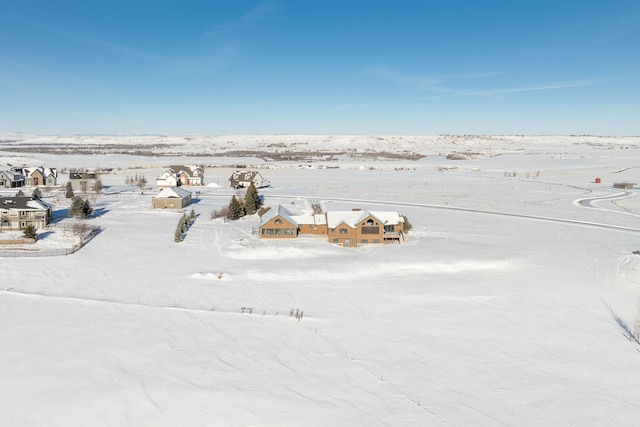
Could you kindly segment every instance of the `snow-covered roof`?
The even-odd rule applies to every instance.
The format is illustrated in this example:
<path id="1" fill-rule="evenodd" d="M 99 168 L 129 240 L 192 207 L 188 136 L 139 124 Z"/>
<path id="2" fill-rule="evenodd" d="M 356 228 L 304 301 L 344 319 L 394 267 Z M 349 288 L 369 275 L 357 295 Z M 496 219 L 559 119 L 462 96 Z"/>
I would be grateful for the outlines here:
<path id="1" fill-rule="evenodd" d="M 182 199 L 191 196 L 191 192 L 178 187 L 171 187 L 169 188 L 165 188 L 161 190 L 158 194 L 153 197 L 155 198 L 180 198 Z"/>
<path id="2" fill-rule="evenodd" d="M 400 216 L 397 212 L 389 211 L 380 211 L 372 212 L 365 210 L 355 210 L 351 211 L 328 211 L 326 214 L 328 228 L 334 228 L 343 223 L 352 228 L 355 228 L 361 221 L 370 216 L 372 216 L 380 222 L 386 225 L 394 225 L 399 223 L 402 221 Z"/>
<path id="3" fill-rule="evenodd" d="M 201 166 L 193 165 L 171 165 L 170 168 L 170 172 L 174 173 L 174 174 L 183 172 L 190 176 L 194 177 L 199 176 L 203 174 L 203 169 Z"/>
<path id="4" fill-rule="evenodd" d="M 31 176 L 35 171 L 39 171 L 42 175 L 46 177 L 51 176 L 57 177 L 57 170 L 56 168 L 34 167 L 26 167 L 24 168 L 20 168 L 22 169 L 22 173 L 26 176 Z"/>
<path id="5" fill-rule="evenodd" d="M 292 217 L 299 225 L 326 225 L 326 219 L 324 214 L 307 214 L 305 215 L 296 215 Z"/>
<path id="6" fill-rule="evenodd" d="M 277 216 L 281 217 L 292 224 L 296 226 L 300 223 L 296 220 L 297 216 L 295 215 L 283 206 L 279 204 L 277 209 L 271 209 L 264 214 L 261 219 L 261 225 L 265 224 L 272 219 Z"/>

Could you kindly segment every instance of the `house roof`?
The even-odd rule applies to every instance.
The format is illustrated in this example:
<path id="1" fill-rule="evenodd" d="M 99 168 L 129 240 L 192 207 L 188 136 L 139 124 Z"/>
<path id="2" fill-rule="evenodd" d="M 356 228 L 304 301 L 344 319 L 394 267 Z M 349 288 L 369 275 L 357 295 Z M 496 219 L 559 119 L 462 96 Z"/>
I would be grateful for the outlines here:
<path id="1" fill-rule="evenodd" d="M 283 206 L 279 204 L 277 209 L 272 209 L 268 211 L 262 216 L 260 225 L 262 226 L 269 221 L 277 216 L 281 217 L 288 222 L 297 227 L 299 224 L 297 220 L 295 215 Z"/>
<path id="2" fill-rule="evenodd" d="M 231 176 L 230 180 L 235 182 L 236 181 L 245 181 L 249 182 L 254 180 L 256 176 L 260 175 L 259 172 L 255 171 L 235 171 Z"/>
<path id="3" fill-rule="evenodd" d="M 185 173 L 189 176 L 194 177 L 203 175 L 203 168 L 199 166 L 195 165 L 171 165 L 169 171 L 174 174 Z"/>
<path id="4" fill-rule="evenodd" d="M 57 177 L 57 170 L 56 168 L 34 167 L 26 167 L 22 168 L 16 168 L 16 170 L 22 172 L 23 175 L 27 176 L 31 176 L 34 172 L 38 171 L 45 177 L 51 176 L 56 177 Z"/>
<path id="5" fill-rule="evenodd" d="M 0 171 L 0 173 L 12 181 L 19 181 L 24 180 L 24 177 L 20 172 L 12 170 L 2 170 L 4 171 Z"/>
<path id="6" fill-rule="evenodd" d="M 156 195 L 152 198 L 178 198 L 182 199 L 185 198 L 190 197 L 192 193 L 188 191 L 178 187 L 171 187 L 169 188 L 164 188 Z"/>
<path id="7" fill-rule="evenodd" d="M 32 210 L 46 210 L 51 209 L 51 205 L 41 200 L 37 200 L 26 196 L 22 197 L 18 196 L 19 197 L 0 197 L 0 209 L 9 209 Z"/>
<path id="8" fill-rule="evenodd" d="M 326 214 L 328 228 L 334 228 L 343 223 L 352 228 L 354 228 L 362 221 L 368 217 L 371 216 L 376 219 L 381 223 L 387 225 L 395 225 L 400 223 L 403 220 L 397 212 L 389 211 L 377 211 L 373 212 L 365 210 L 356 210 L 352 211 L 328 211 Z"/>
<path id="9" fill-rule="evenodd" d="M 300 225 L 326 225 L 326 219 L 324 214 L 310 214 L 308 215 L 296 215 L 291 217 Z"/>

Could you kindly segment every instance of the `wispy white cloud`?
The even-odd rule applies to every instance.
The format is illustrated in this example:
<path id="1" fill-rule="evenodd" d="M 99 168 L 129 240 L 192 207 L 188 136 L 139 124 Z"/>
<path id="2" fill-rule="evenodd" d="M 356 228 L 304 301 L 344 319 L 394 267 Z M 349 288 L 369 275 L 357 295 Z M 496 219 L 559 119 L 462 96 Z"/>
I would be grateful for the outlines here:
<path id="1" fill-rule="evenodd" d="M 484 79 L 507 74 L 507 71 L 493 71 L 462 74 L 423 76 L 402 73 L 387 67 L 375 67 L 365 70 L 366 74 L 397 84 L 409 85 L 422 92 L 430 93 L 431 95 L 409 98 L 339 105 L 338 109 L 342 109 L 377 106 L 398 104 L 410 102 L 416 102 L 433 99 L 452 97 L 477 97 L 519 93 L 557 90 L 594 85 L 598 81 L 586 79 L 564 82 L 499 88 L 465 89 L 459 89 L 452 87 L 457 83 Z"/>
<path id="2" fill-rule="evenodd" d="M 451 96 L 487 96 L 503 94 L 527 92 L 546 91 L 569 88 L 590 86 L 594 84 L 596 80 L 580 80 L 576 81 L 552 84 L 546 84 L 520 87 L 474 90 L 452 90 L 448 89 L 443 93 L 445 93 Z"/>
<path id="3" fill-rule="evenodd" d="M 475 90 L 458 90 L 439 87 L 432 87 L 428 89 L 435 95 L 418 97 L 370 102 L 362 103 L 349 103 L 340 105 L 336 108 L 340 110 L 368 107 L 413 103 L 428 100 L 456 97 L 476 97 L 497 95 L 504 94 L 532 92 L 557 90 L 570 88 L 590 86 L 596 83 L 596 80 L 580 80 L 576 81 L 552 84 L 546 84 L 517 87 Z"/>
<path id="4" fill-rule="evenodd" d="M 428 76 L 414 75 L 402 73 L 387 67 L 374 67 L 365 71 L 367 74 L 393 82 L 401 84 L 406 84 L 414 86 L 420 90 L 431 90 L 436 91 L 447 90 L 439 85 L 452 80 L 473 80 L 487 78 L 507 73 L 504 71 L 495 71 L 472 73 L 465 74 L 443 75 Z"/>
<path id="5" fill-rule="evenodd" d="M 214 36 L 220 34 L 238 31 L 246 28 L 255 23 L 269 18 L 274 12 L 283 8 L 280 2 L 275 0 L 265 0 L 249 10 L 244 14 L 236 19 L 218 25 L 213 29 L 205 34 L 208 36 Z"/>

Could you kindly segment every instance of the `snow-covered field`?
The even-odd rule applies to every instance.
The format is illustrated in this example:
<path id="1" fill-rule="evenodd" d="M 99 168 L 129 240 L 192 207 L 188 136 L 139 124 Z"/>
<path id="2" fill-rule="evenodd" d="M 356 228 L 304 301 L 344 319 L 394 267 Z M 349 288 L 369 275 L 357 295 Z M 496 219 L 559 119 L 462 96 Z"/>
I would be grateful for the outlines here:
<path id="1" fill-rule="evenodd" d="M 640 346 L 628 338 L 625 327 L 634 333 L 640 317 L 640 256 L 631 253 L 640 249 L 640 200 L 638 190 L 623 192 L 612 185 L 618 182 L 640 183 L 640 138 L 556 137 L 357 137 L 264 136 L 260 137 L 185 137 L 176 142 L 176 155 L 157 157 L 120 154 L 64 155 L 0 150 L 0 170 L 21 163 L 61 168 L 115 168 L 102 177 L 106 189 L 95 202 L 96 216 L 86 221 L 104 230 L 77 253 L 68 256 L 0 258 L 0 425 L 13 426 L 340 425 L 440 426 L 640 425 Z M 302 213 L 318 202 L 326 209 L 398 210 L 414 225 L 404 245 L 341 248 L 313 238 L 262 241 L 252 234 L 260 219 L 253 217 L 231 222 L 210 219 L 210 212 L 227 205 L 234 191 L 226 185 L 235 164 L 256 164 L 273 186 L 260 191 L 269 207 L 281 204 Z M 150 209 L 153 190 L 142 192 L 124 183 L 128 176 L 145 174 L 151 185 L 167 164 L 206 164 L 205 183 L 192 206 L 198 217 L 181 244 L 172 241 L 180 212 Z M 259 158 L 218 157 L 223 142 L 243 149 L 330 148 L 340 154 L 329 160 L 273 162 Z M 69 245 L 71 219 L 59 219 L 33 248 L 40 251 Z M 152 137 L 65 138 L 63 144 L 158 144 Z M 424 154 L 419 160 L 363 158 L 352 153 L 396 150 Z M 63 211 L 69 202 L 51 192 L 44 198 Z M 466 161 L 445 158 L 451 152 L 469 152 Z M 56 138 L 30 137 L 31 143 L 50 143 Z M 305 312 L 301 321 L 291 316 L 291 310 Z"/>

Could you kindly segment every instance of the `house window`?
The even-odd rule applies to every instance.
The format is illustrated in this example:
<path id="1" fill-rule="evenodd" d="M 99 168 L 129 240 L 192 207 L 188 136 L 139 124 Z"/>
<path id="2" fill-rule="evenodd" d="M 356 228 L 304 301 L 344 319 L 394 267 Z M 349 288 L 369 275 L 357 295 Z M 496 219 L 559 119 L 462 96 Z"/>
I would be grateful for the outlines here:
<path id="1" fill-rule="evenodd" d="M 339 234 L 348 234 L 348 229 L 344 228 L 340 228 L 339 230 Z"/>
<path id="2" fill-rule="evenodd" d="M 379 240 L 380 239 L 373 239 L 372 242 L 373 243 L 375 244 L 380 243 Z"/>
<path id="3" fill-rule="evenodd" d="M 361 242 L 361 244 L 368 244 L 368 239 L 362 239 Z"/>
<path id="4" fill-rule="evenodd" d="M 334 243 L 339 243 L 339 239 L 337 238 L 335 238 L 331 241 Z"/>
<path id="5" fill-rule="evenodd" d="M 374 223 L 374 222 L 371 218 L 367 220 L 366 223 L 368 225 L 373 225 Z"/>
<path id="6" fill-rule="evenodd" d="M 379 234 L 379 226 L 373 226 L 363 225 L 361 228 L 361 233 L 364 234 Z"/>
<path id="7" fill-rule="evenodd" d="M 276 225 L 280 225 L 282 224 L 282 220 L 280 219 L 276 219 L 275 222 Z"/>

